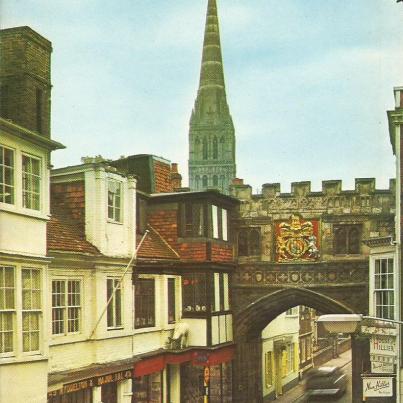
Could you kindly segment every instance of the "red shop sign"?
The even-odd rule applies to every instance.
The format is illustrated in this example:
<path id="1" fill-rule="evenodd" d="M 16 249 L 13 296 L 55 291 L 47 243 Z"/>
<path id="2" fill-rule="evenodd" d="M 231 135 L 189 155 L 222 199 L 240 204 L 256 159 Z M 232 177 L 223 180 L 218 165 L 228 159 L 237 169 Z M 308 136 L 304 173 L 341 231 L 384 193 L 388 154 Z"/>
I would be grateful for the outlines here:
<path id="1" fill-rule="evenodd" d="M 134 367 L 134 377 L 139 377 L 162 371 L 165 366 L 165 362 L 164 355 L 160 355 L 156 357 L 154 357 L 146 358 L 136 363 Z"/>

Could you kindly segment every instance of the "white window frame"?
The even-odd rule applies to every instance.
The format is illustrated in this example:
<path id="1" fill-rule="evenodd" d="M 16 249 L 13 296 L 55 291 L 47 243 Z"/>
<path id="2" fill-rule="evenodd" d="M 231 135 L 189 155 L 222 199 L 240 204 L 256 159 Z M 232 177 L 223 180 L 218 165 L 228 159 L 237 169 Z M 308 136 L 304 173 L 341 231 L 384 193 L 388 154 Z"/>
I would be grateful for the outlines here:
<path id="1" fill-rule="evenodd" d="M 396 314 L 395 289 L 394 279 L 395 275 L 395 260 L 393 255 L 389 255 L 387 256 L 374 256 L 373 261 L 373 308 L 375 316 L 387 319 L 395 319 Z M 379 298 L 381 298 L 382 293 L 387 293 L 389 299 L 392 299 L 392 303 L 387 304 L 379 303 Z M 378 272 L 377 265 L 378 261 L 380 270 L 382 262 L 385 262 L 387 271 L 384 273 Z M 381 285 L 382 279 L 386 279 L 386 287 L 382 286 L 380 287 L 376 284 Z M 392 271 L 389 271 L 390 267 Z"/>
<path id="2" fill-rule="evenodd" d="M 228 241 L 228 212 L 226 209 L 222 208 L 222 238 L 224 241 Z"/>
<path id="3" fill-rule="evenodd" d="M 106 317 L 107 323 L 107 330 L 119 329 L 123 329 L 123 308 L 122 304 L 123 300 L 123 290 L 122 283 L 119 278 L 115 277 L 107 277 L 106 288 L 106 293 L 107 301 L 109 300 L 110 296 L 108 292 L 109 288 L 109 282 L 111 282 L 111 286 L 112 298 L 109 303 L 107 309 Z M 119 309 L 116 304 L 119 297 L 120 311 L 120 323 L 118 323 L 117 318 L 117 309 Z M 114 293 L 113 290 L 117 287 Z M 108 320 L 111 319 L 111 322 Z"/>
<path id="4" fill-rule="evenodd" d="M 77 334 L 82 332 L 82 303 L 83 299 L 82 294 L 82 281 L 78 278 L 52 278 L 51 282 L 52 310 L 52 336 L 56 337 L 60 336 L 64 336 L 72 334 Z M 58 283 L 63 284 L 63 292 L 54 292 L 54 284 Z M 55 322 L 59 322 L 62 326 L 61 331 L 55 333 L 54 328 Z M 70 292 L 69 287 L 70 284 L 78 285 L 78 292 Z M 62 312 L 61 319 L 55 320 L 53 313 L 57 311 Z M 71 328 L 70 323 L 77 323 L 77 329 L 70 330 Z M 55 305 L 55 300 L 60 294 L 60 305 Z M 77 288 L 71 289 L 73 291 L 77 291 Z M 77 315 L 73 315 L 73 312 L 77 312 Z M 77 302 L 77 294 L 78 296 L 78 305 Z"/>
<path id="5" fill-rule="evenodd" d="M 5 357 L 14 355 L 16 350 L 15 340 L 16 326 L 16 267 L 11 265 L 2 264 L 0 267 L 0 357 Z M 3 337 L 6 333 L 11 333 L 11 350 L 5 352 L 5 341 Z M 11 269 L 13 278 L 12 282 L 12 286 L 6 286 L 6 269 Z M 12 307 L 7 304 L 7 295 L 10 291 L 12 290 Z M 7 323 L 9 321 L 11 316 L 11 328 L 5 329 L 6 317 L 8 317 Z"/>
<path id="6" fill-rule="evenodd" d="M 219 212 L 218 206 L 214 205 L 213 204 L 211 209 L 212 211 L 212 222 L 213 238 L 215 239 L 219 239 L 219 235 L 218 218 L 218 210 Z"/>
<path id="7" fill-rule="evenodd" d="M 122 213 L 123 213 L 122 205 L 123 197 L 123 189 L 122 182 L 118 180 L 111 178 L 107 178 L 107 190 L 108 220 L 113 222 L 122 223 L 123 221 Z M 115 189 L 110 188 L 114 185 Z M 111 195 L 111 200 L 109 199 Z"/>
<path id="8" fill-rule="evenodd" d="M 21 165 L 22 187 L 22 204 L 23 208 L 37 211 L 41 211 L 42 205 L 41 199 L 42 197 L 42 162 L 41 158 L 24 153 L 22 153 L 21 158 Z M 38 165 L 38 172 L 33 172 L 32 163 L 30 165 L 30 171 L 24 171 L 23 165 L 24 158 L 28 159 L 31 161 L 36 161 Z M 37 187 L 37 191 L 34 189 L 36 180 L 38 181 Z M 35 206 L 36 201 L 39 205 Z"/>
<path id="9" fill-rule="evenodd" d="M 36 353 L 40 352 L 41 346 L 41 338 L 42 328 L 41 324 L 42 314 L 42 275 L 41 270 L 35 267 L 21 267 L 21 288 L 22 310 L 22 349 L 23 353 Z M 24 283 L 23 276 L 24 272 L 30 273 L 29 277 L 30 287 L 24 287 Z M 39 281 L 39 288 L 33 286 L 34 281 L 33 276 L 33 272 L 37 272 Z M 28 337 L 29 348 L 25 350 L 24 343 L 24 337 Z M 38 339 L 38 349 L 33 348 L 33 344 L 35 341 L 36 334 Z M 38 295 L 37 305 L 35 303 L 35 295 Z M 28 298 L 24 299 L 24 293 L 30 297 Z M 37 329 L 35 327 L 37 323 Z"/>
<path id="10" fill-rule="evenodd" d="M 15 162 L 16 154 L 15 150 L 9 147 L 3 146 L 5 145 L 0 144 L 0 148 L 1 158 L 2 163 L 0 163 L 0 169 L 1 173 L 0 178 L 4 178 L 4 182 L 0 182 L 0 202 L 5 204 L 14 205 L 15 203 Z M 12 158 L 11 165 L 5 165 L 5 154 L 6 150 L 12 153 Z M 9 183 L 5 180 L 7 169 L 10 173 L 11 182 Z M 10 201 L 6 201 L 7 195 L 11 196 Z M 9 195 L 8 191 L 12 192 Z"/>

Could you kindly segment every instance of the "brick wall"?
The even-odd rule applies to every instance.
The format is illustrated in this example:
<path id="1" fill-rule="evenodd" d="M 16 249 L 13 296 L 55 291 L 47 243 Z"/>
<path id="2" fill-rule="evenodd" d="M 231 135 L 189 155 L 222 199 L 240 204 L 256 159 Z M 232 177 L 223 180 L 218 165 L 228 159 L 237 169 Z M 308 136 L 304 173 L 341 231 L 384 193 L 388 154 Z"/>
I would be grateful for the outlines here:
<path id="1" fill-rule="evenodd" d="M 230 262 L 234 260 L 233 255 L 233 247 L 232 245 L 213 243 L 211 249 L 212 249 L 212 253 L 211 260 L 217 262 Z"/>

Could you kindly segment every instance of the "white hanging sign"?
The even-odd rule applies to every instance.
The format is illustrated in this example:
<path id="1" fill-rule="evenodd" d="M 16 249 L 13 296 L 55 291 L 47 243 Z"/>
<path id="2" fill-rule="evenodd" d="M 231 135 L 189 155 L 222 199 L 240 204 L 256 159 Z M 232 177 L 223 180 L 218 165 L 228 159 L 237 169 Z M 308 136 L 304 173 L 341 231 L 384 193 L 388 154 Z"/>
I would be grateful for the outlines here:
<path id="1" fill-rule="evenodd" d="M 386 397 L 393 396 L 393 377 L 363 377 L 363 393 L 364 397 Z"/>

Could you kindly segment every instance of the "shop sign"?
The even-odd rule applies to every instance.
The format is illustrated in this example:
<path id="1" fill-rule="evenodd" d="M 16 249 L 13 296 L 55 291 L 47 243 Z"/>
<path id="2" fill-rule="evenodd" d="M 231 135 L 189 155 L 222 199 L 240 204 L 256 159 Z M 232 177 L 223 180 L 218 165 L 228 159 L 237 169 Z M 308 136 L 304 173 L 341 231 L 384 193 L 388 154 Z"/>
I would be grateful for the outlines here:
<path id="1" fill-rule="evenodd" d="M 381 362 L 371 361 L 371 371 L 372 373 L 381 374 L 390 374 L 394 373 L 394 365 L 393 363 Z"/>
<path id="2" fill-rule="evenodd" d="M 132 378 L 132 371 L 130 370 L 124 370 L 126 371 L 121 371 L 116 373 L 110 374 L 109 374 L 95 378 L 96 384 L 96 386 L 101 386 L 105 384 L 111 383 L 118 382 L 123 380 Z"/>
<path id="3" fill-rule="evenodd" d="M 390 356 L 379 354 L 370 354 L 370 361 L 372 362 L 387 363 L 392 364 L 396 364 L 397 358 L 396 360 L 396 356 Z"/>
<path id="4" fill-rule="evenodd" d="M 368 334 L 392 336 L 397 336 L 397 329 L 393 327 L 385 327 L 367 326 L 363 326 L 365 325 L 361 326 L 361 333 Z"/>
<path id="5" fill-rule="evenodd" d="M 370 354 L 375 354 L 391 356 L 396 356 L 396 337 L 392 336 L 377 335 L 373 334 L 370 338 Z"/>
<path id="6" fill-rule="evenodd" d="M 118 382 L 123 380 L 132 378 L 132 370 L 125 370 L 119 372 L 82 380 L 74 383 L 64 385 L 62 388 L 48 393 L 48 398 L 50 398 L 67 394 L 77 392 L 84 389 L 91 388 L 95 386 L 101 386 L 105 384 L 111 383 Z"/>
<path id="7" fill-rule="evenodd" d="M 386 397 L 393 396 L 393 377 L 363 377 L 363 391 L 364 397 Z"/>

